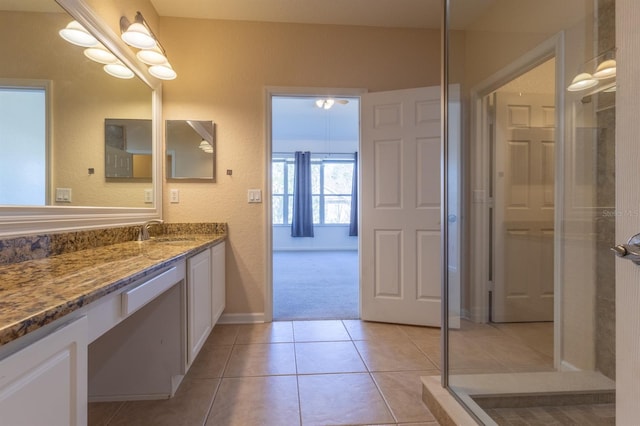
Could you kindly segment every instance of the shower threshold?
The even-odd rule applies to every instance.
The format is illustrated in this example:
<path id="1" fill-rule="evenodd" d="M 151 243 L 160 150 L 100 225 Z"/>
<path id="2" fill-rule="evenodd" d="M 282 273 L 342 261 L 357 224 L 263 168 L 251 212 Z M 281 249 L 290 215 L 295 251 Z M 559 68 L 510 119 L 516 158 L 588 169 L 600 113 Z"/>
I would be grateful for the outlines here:
<path id="1" fill-rule="evenodd" d="M 539 372 L 535 373 L 512 373 L 455 375 L 450 376 L 450 386 L 466 406 L 486 425 L 528 424 L 527 418 L 535 425 L 553 420 L 557 424 L 563 424 L 563 418 L 570 424 L 590 424 L 582 422 L 576 423 L 576 418 L 595 421 L 594 425 L 615 424 L 615 382 L 598 372 Z"/>

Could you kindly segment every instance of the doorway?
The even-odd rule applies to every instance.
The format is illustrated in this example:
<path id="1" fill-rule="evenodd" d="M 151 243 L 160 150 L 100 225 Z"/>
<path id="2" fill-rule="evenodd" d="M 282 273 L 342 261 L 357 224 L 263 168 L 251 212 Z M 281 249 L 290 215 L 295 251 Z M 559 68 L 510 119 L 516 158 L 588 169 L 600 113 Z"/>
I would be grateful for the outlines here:
<path id="1" fill-rule="evenodd" d="M 360 98 L 354 95 L 302 94 L 282 93 L 269 96 L 270 120 L 270 195 L 271 225 L 272 320 L 359 319 L 359 281 L 357 220 L 358 186 L 358 154 L 360 138 Z"/>

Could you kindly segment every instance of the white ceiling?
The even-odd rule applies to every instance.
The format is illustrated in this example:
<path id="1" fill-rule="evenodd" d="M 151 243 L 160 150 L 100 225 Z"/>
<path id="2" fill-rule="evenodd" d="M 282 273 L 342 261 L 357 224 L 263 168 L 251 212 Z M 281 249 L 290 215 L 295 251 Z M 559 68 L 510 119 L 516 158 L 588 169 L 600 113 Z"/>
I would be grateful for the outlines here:
<path id="1" fill-rule="evenodd" d="M 442 11 L 441 7 L 442 0 L 150 0 L 160 16 L 208 19 L 317 24 L 322 24 L 435 29 L 440 28 Z M 451 24 L 454 29 L 463 29 L 496 0 L 474 0 L 462 2 L 454 2 L 451 15 L 455 15 L 455 22 Z M 11 10 L 57 12 L 62 9 L 52 0 L 0 0 L 0 10 Z"/>
<path id="2" fill-rule="evenodd" d="M 421 28 L 439 28 L 441 20 L 441 0 L 150 0 L 160 16 L 211 19 L 277 22 L 392 27 Z M 476 16 L 496 0 L 474 0 L 465 2 L 465 7 L 456 12 L 456 27 L 463 28 Z"/>

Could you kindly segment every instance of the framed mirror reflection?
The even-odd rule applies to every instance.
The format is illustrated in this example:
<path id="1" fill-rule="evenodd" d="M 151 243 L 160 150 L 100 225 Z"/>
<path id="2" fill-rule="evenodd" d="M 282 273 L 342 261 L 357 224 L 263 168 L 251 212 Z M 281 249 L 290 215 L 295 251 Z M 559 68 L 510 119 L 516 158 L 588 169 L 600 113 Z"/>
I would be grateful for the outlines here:
<path id="1" fill-rule="evenodd" d="M 166 163 L 165 167 L 167 180 L 186 180 L 215 182 L 216 158 L 215 123 L 211 121 L 187 120 L 167 120 L 165 137 L 166 143 L 165 159 Z"/>

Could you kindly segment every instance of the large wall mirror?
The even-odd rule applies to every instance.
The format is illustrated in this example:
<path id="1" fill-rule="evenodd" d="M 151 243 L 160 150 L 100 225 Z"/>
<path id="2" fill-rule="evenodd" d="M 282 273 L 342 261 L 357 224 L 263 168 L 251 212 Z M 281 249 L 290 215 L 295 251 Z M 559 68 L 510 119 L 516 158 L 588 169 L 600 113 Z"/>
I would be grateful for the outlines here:
<path id="1" fill-rule="evenodd" d="M 134 54 L 84 0 L 32 0 L 26 1 L 0 0 L 0 127 L 8 130 L 0 135 L 0 149 L 7 154 L 0 157 L 0 236 L 36 231 L 135 223 L 160 216 L 160 181 L 161 159 L 157 157 L 160 96 L 154 89 L 159 85 L 138 64 Z M 134 78 L 125 79 L 113 77 L 105 72 L 102 65 L 86 58 L 84 48 L 69 43 L 59 36 L 59 31 L 74 19 L 79 22 L 137 74 Z M 108 170 L 107 129 L 123 131 L 129 144 L 124 151 L 145 163 L 143 176 L 139 179 L 114 179 Z M 113 0 L 104 0 L 100 7 L 107 7 Z"/>
<path id="2" fill-rule="evenodd" d="M 172 180 L 184 180 L 215 181 L 216 148 L 215 139 L 215 124 L 211 121 L 183 120 L 167 120 L 165 133 L 166 143 L 166 162 L 165 167 L 167 179 Z"/>

